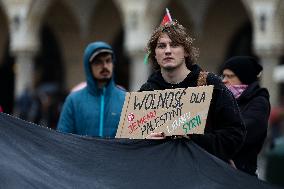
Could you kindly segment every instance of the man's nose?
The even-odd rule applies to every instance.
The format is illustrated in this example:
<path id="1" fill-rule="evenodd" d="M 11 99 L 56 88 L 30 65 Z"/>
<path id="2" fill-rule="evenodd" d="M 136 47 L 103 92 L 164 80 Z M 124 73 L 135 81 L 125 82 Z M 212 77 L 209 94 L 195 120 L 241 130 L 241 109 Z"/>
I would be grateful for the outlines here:
<path id="1" fill-rule="evenodd" d="M 102 64 L 103 67 L 106 67 L 108 63 L 106 62 L 108 61 L 103 61 Z"/>
<path id="2" fill-rule="evenodd" d="M 169 44 L 166 45 L 165 53 L 171 53 L 171 48 Z"/>

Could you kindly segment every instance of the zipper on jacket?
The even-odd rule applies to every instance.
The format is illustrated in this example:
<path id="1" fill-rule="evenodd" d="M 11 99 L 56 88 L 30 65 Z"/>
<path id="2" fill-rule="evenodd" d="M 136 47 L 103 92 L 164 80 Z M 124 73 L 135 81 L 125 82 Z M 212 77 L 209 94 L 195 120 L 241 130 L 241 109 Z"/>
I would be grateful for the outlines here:
<path id="1" fill-rule="evenodd" d="M 104 100 L 105 96 L 105 90 L 106 90 L 104 86 L 103 89 L 101 96 L 100 112 L 100 117 L 99 132 L 99 136 L 102 137 L 103 137 L 104 117 L 104 105 L 105 101 L 104 103 L 105 98 Z"/>

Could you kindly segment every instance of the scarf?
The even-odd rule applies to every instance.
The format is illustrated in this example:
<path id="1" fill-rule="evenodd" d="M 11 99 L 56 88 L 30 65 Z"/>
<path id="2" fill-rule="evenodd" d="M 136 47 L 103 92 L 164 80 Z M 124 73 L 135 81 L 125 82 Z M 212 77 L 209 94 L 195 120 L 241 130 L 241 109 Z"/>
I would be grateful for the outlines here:
<path id="1" fill-rule="evenodd" d="M 248 85 L 226 85 L 226 86 L 233 94 L 236 99 L 240 97 L 240 96 L 243 92 L 244 91 L 247 89 Z"/>

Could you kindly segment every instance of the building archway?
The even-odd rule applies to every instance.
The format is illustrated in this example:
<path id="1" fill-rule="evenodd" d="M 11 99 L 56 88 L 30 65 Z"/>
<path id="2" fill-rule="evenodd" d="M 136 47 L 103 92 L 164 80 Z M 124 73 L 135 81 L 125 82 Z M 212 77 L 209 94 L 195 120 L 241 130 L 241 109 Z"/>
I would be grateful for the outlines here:
<path id="1" fill-rule="evenodd" d="M 217 72 L 220 66 L 224 61 L 228 55 L 228 48 L 232 48 L 232 40 L 236 35 L 236 31 L 238 32 L 243 25 L 248 22 L 249 16 L 241 0 L 233 0 L 229 1 L 223 0 L 213 0 L 208 7 L 208 10 L 204 20 L 202 36 L 199 43 L 200 51 L 200 58 L 199 58 L 203 65 L 208 71 Z"/>
<path id="2" fill-rule="evenodd" d="M 115 51 L 117 59 L 117 65 L 115 65 L 114 70 L 114 75 L 116 83 L 116 84 L 120 85 L 124 88 L 128 90 L 129 90 L 129 69 L 130 59 L 124 52 L 124 45 L 123 47 L 124 41 L 124 31 L 122 28 L 121 30 L 117 35 L 113 43 L 113 47 Z"/>
<path id="3" fill-rule="evenodd" d="M 0 98 L 0 104 L 5 112 L 10 114 L 13 112 L 14 96 L 14 82 L 15 76 L 13 68 L 14 66 L 14 59 L 10 53 L 9 46 L 10 42 L 9 40 L 8 27 L 7 18 L 0 6 L 0 29 L 1 27 L 0 34 L 0 91 L 1 89 Z"/>
<path id="4" fill-rule="evenodd" d="M 223 62 L 234 56 L 252 56 L 258 59 L 258 57 L 254 54 L 253 50 L 252 41 L 252 24 L 248 21 L 242 25 L 234 34 L 228 46 L 227 52 Z M 219 66 L 219 73 L 220 73 L 222 65 L 221 63 Z"/>
<path id="5" fill-rule="evenodd" d="M 240 29 L 236 31 L 229 45 L 228 50 L 226 54 L 226 59 L 227 59 L 233 56 L 243 55 L 252 56 L 256 57 L 254 53 L 253 54 L 252 41 L 252 24 L 248 21 L 240 27 Z"/>
<path id="6" fill-rule="evenodd" d="M 120 12 L 113 1 L 106 1 L 100 0 L 96 5 L 94 9 L 91 17 L 90 26 L 90 33 L 88 42 L 100 40 L 100 41 L 104 41 L 110 44 L 113 48 L 116 56 L 116 60 L 117 64 L 115 65 L 114 70 L 115 82 L 128 90 L 129 88 L 129 69 L 130 60 L 125 51 L 124 50 L 124 30 L 121 17 Z M 107 9 L 109 11 L 104 11 Z M 116 18 L 115 20 L 112 18 Z"/>
<path id="7" fill-rule="evenodd" d="M 64 72 L 62 64 L 61 50 L 60 49 L 57 40 L 52 31 L 47 25 L 45 25 L 41 28 L 40 33 L 40 50 L 38 54 L 35 59 L 35 88 L 39 87 L 39 86 L 47 83 L 51 84 L 51 83 L 61 88 L 63 87 L 64 80 L 63 75 L 64 77 Z"/>
<path id="8" fill-rule="evenodd" d="M 46 11 L 42 23 L 44 23 L 42 28 L 48 28 L 50 34 L 54 35 L 54 40 L 57 43 L 61 61 L 62 65 L 62 69 L 61 76 L 55 76 L 61 79 L 62 85 L 62 90 L 68 91 L 83 79 L 84 79 L 82 61 L 82 56 L 83 52 L 82 41 L 80 35 L 80 30 L 78 20 L 71 7 L 66 2 L 62 1 L 52 1 L 52 2 Z"/>
<path id="9" fill-rule="evenodd" d="M 5 46 L 5 50 L 0 64 L 0 86 L 1 90 L 0 97 L 0 104 L 2 107 L 5 113 L 11 114 L 13 112 L 14 96 L 14 85 L 15 79 L 14 68 L 14 59 L 11 55 L 9 49 L 9 41 L 8 39 Z"/>

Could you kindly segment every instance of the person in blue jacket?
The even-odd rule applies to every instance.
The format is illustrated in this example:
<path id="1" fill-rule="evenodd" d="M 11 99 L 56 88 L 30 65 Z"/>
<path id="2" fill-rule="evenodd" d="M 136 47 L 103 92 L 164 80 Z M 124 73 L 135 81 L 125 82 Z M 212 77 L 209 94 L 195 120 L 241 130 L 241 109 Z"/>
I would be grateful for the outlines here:
<path id="1" fill-rule="evenodd" d="M 71 92 L 67 97 L 64 103 L 63 107 L 57 127 L 57 130 L 66 133 L 70 133 L 82 135 L 106 137 L 114 137 L 117 129 L 126 93 L 125 90 L 115 84 L 113 77 L 113 67 L 115 63 L 115 58 L 113 50 L 111 46 L 104 42 L 98 41 L 89 44 L 86 48 L 84 54 L 84 66 L 87 86 L 82 89 L 75 92 Z"/>

